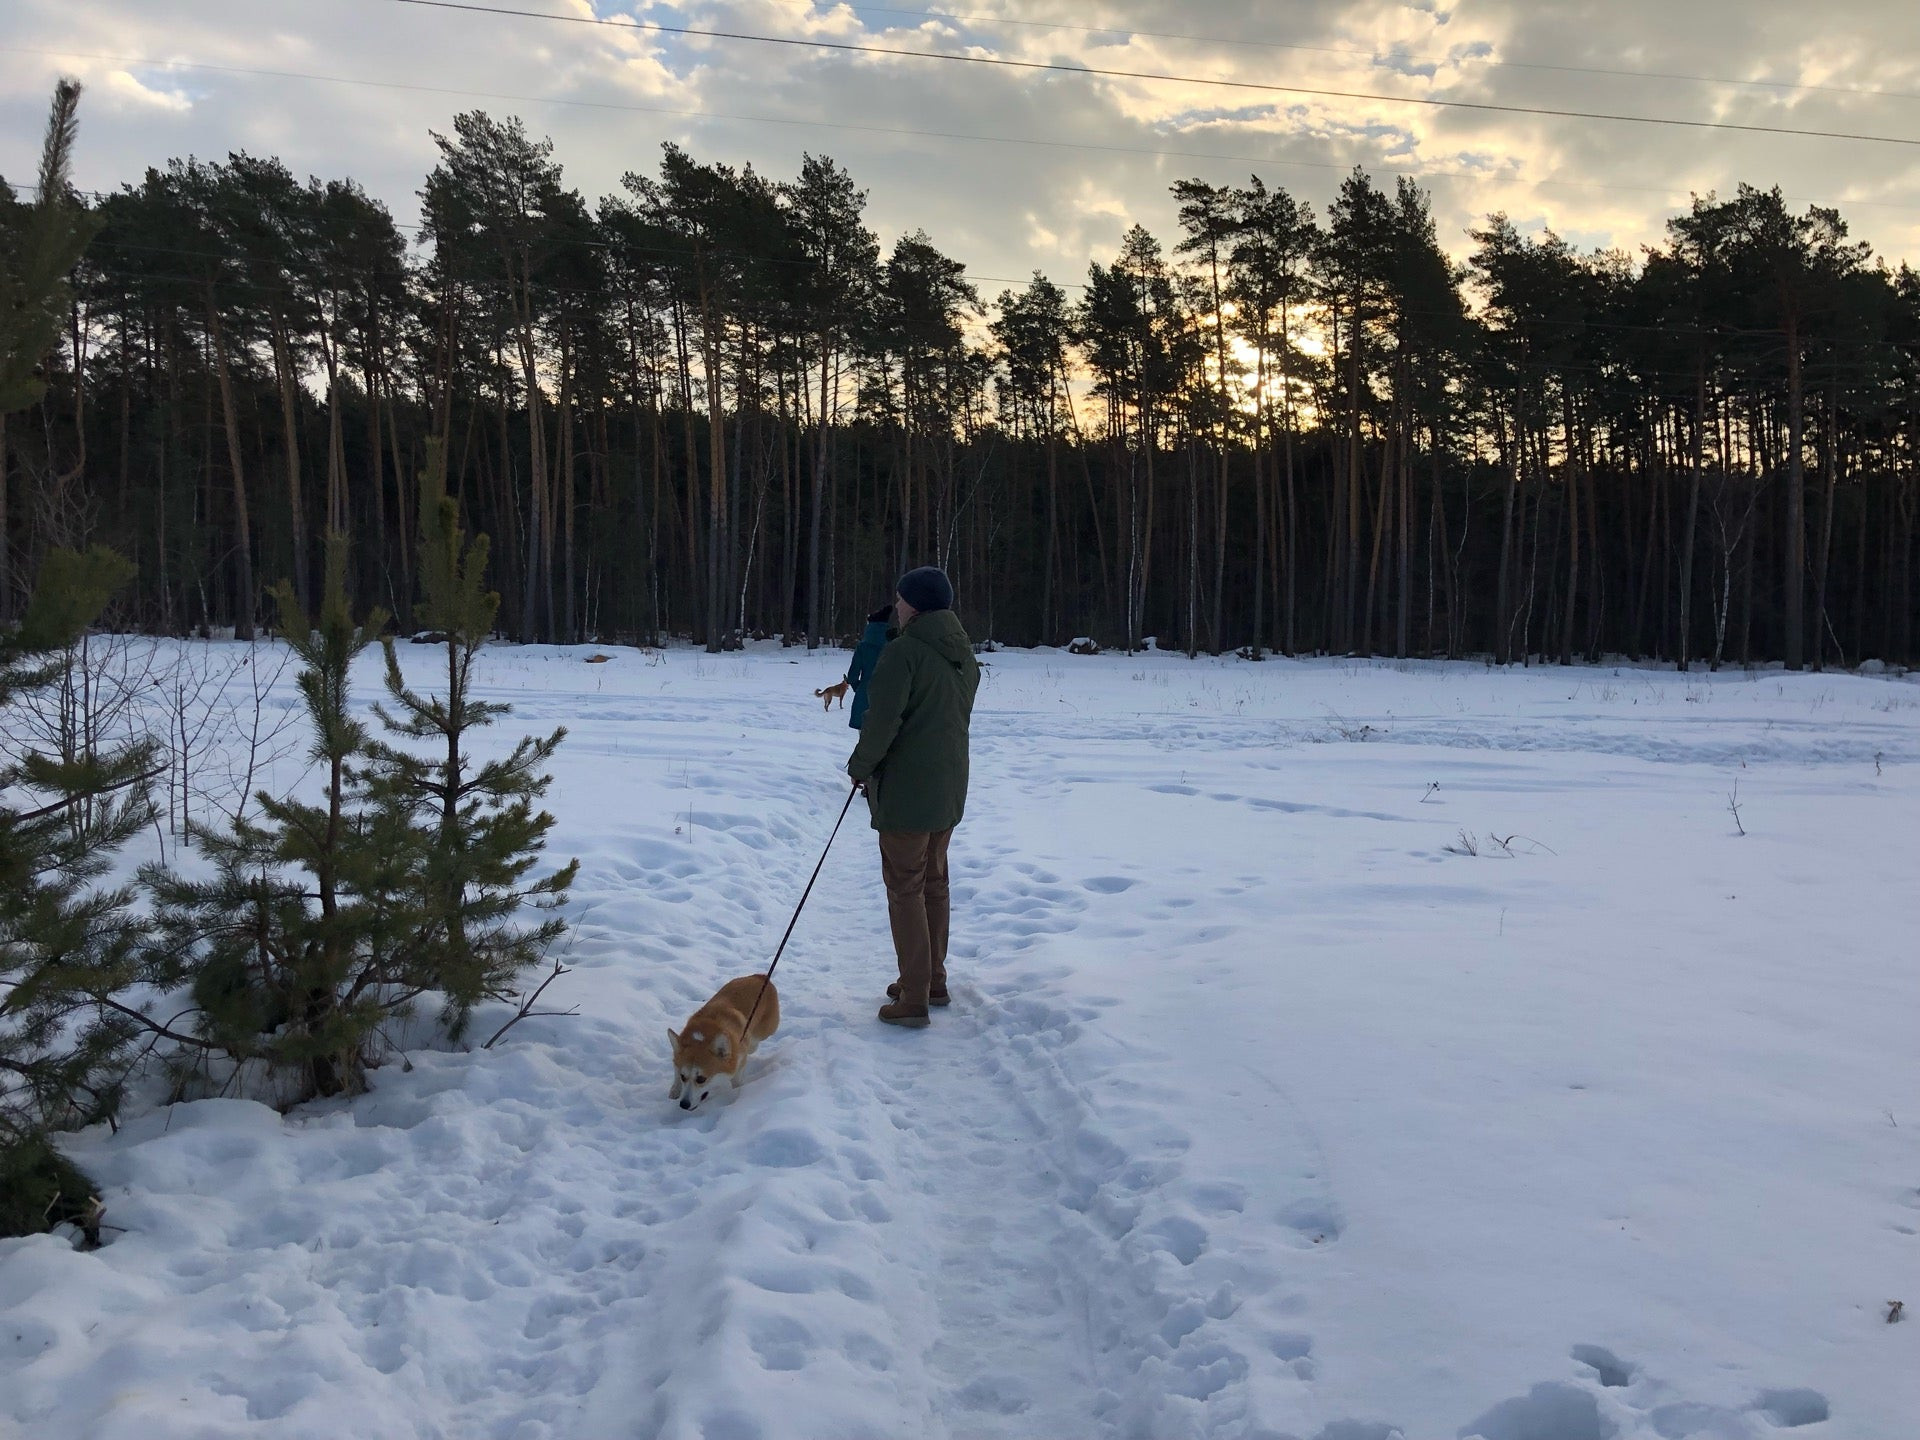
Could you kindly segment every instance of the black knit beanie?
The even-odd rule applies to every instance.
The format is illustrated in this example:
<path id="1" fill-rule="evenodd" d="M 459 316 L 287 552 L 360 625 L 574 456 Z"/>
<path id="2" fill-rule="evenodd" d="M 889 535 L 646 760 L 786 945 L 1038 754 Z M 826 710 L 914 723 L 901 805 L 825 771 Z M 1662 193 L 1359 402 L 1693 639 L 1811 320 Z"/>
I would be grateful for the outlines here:
<path id="1" fill-rule="evenodd" d="M 916 611 L 923 613 L 951 609 L 954 599 L 953 587 L 947 576 L 939 568 L 928 566 L 913 570 L 902 576 L 896 588 L 898 595 Z"/>

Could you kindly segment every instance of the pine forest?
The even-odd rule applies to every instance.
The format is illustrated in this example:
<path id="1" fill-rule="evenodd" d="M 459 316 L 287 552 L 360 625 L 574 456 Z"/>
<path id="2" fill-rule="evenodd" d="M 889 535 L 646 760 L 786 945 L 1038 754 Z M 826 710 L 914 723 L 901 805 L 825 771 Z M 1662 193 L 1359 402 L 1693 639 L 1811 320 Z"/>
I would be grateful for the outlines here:
<path id="1" fill-rule="evenodd" d="M 1044 277 L 989 296 L 924 232 L 885 243 L 865 224 L 866 192 L 833 160 L 807 154 L 790 181 L 703 160 L 671 144 L 597 201 L 569 188 L 553 148 L 515 121 L 473 112 L 439 134 L 415 232 L 348 178 L 303 180 L 269 157 L 172 161 L 112 193 L 71 199 L 90 232 L 35 404 L 0 421 L 0 615 L 18 614 L 41 557 L 57 548 L 111 547 L 137 566 L 114 622 L 161 634 L 255 632 L 280 581 L 302 607 L 316 602 L 329 535 L 343 538 L 350 601 L 412 627 L 421 478 L 437 442 L 464 526 L 490 537 L 501 634 L 522 641 L 839 643 L 909 565 L 948 567 L 976 633 L 997 642 L 1222 651 L 1488 657 L 1498 663 L 1602 657 L 1818 667 L 1915 658 L 1915 500 L 1920 497 L 1920 274 L 1872 255 L 1833 209 L 1792 207 L 1775 188 L 1697 197 L 1645 254 L 1587 253 L 1491 214 L 1455 262 L 1416 183 L 1384 188 L 1356 168 L 1324 212 L 1265 182 L 1174 184 L 1178 233 L 1128 229 L 1115 255 L 1070 287 Z M 10 248 L 37 211 L 26 187 L 0 213 Z"/>

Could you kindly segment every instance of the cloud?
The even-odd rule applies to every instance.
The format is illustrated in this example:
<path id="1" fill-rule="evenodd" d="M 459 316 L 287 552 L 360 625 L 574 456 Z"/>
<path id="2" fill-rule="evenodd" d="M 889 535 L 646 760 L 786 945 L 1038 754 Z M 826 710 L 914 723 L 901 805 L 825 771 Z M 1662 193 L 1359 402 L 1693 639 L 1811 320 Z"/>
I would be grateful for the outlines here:
<path id="1" fill-rule="evenodd" d="M 127 70 L 115 69 L 105 75 L 105 87 L 116 102 L 122 102 L 132 109 L 154 108 L 179 113 L 192 109 L 193 100 L 184 89 L 176 87 L 158 88 L 148 85 Z"/>
<path id="2" fill-rule="evenodd" d="M 783 0 L 538 0 L 565 13 L 1190 76 L 1189 82 L 1082 76 L 644 33 L 636 29 L 489 17 L 363 0 L 285 10 L 268 22 L 250 0 L 184 0 L 161 16 L 136 0 L 12 0 L 0 15 L 0 174 L 29 174 L 51 81 L 65 69 L 90 81 L 77 168 L 82 185 L 105 189 L 177 155 L 277 152 L 297 174 L 353 175 L 409 221 L 439 132 L 464 108 L 520 114 L 534 133 L 551 135 L 570 182 L 592 198 L 616 190 L 623 171 L 654 168 L 662 139 L 779 177 L 797 172 L 802 151 L 834 155 L 868 191 L 883 242 L 922 226 L 991 289 L 1040 267 L 1069 284 L 1112 255 L 1133 220 L 1171 240 L 1176 217 L 1167 186 L 1188 175 L 1239 184 L 1254 170 L 1324 210 L 1348 167 L 1425 177 L 1442 244 L 1463 255 L 1469 230 L 1494 209 L 1598 247 L 1653 243 L 1690 192 L 1776 182 L 1797 202 L 1839 202 L 1856 233 L 1893 259 L 1920 259 L 1920 153 L 1911 148 L 1461 110 L 1199 84 L 1203 80 L 1919 136 L 1914 103 L 1867 90 L 1920 94 L 1920 8 L 1887 7 L 1867 31 L 1787 0 L 1614 0 L 1606 5 L 1487 0 L 1468 11 L 1384 0 L 1307 0 L 1281 9 L 1261 0 L 1218 0 L 1201 11 L 1184 0 L 999 0 L 1024 26 Z M 1589 71 L 1629 70 L 1779 83 L 1732 85 Z M 86 55 L 193 61 L 227 70 L 170 68 Z M 242 73 L 264 69 L 361 83 Z"/>

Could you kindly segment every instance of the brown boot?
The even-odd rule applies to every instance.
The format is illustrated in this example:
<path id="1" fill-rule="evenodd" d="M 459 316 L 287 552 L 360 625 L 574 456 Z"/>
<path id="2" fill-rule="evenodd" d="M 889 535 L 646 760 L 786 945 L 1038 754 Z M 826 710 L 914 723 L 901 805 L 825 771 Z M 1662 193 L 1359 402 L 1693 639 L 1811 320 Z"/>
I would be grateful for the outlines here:
<path id="1" fill-rule="evenodd" d="M 937 986 L 930 989 L 929 1002 L 931 1006 L 941 1007 L 950 1005 L 950 996 L 946 988 Z M 890 1000 L 899 1000 L 901 986 L 896 982 L 888 986 L 886 992 Z"/>
<path id="2" fill-rule="evenodd" d="M 910 1028 L 926 1028 L 930 1023 L 928 1007 L 921 1005 L 909 1005 L 896 1001 L 879 1008 L 878 1018 L 884 1023 Z"/>

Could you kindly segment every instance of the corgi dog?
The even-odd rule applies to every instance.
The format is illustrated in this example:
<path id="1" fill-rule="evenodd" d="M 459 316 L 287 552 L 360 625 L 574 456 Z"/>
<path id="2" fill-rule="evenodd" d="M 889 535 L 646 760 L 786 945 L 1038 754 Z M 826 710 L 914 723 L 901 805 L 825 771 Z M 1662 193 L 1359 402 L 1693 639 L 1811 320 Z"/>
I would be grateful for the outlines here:
<path id="1" fill-rule="evenodd" d="M 847 695 L 851 687 L 848 681 L 844 680 L 836 684 L 813 692 L 817 698 L 823 698 L 823 711 L 831 709 L 834 699 L 838 698 L 844 708 Z"/>
<path id="2" fill-rule="evenodd" d="M 668 1028 L 676 1075 L 668 1097 L 677 1100 L 681 1109 L 690 1111 L 710 1096 L 712 1089 L 723 1077 L 735 1089 L 746 1060 L 779 1027 L 778 993 L 765 975 L 753 975 L 729 980 L 718 993 L 689 1019 L 681 1033 Z M 752 1012 L 752 1026 L 748 1029 L 748 1013 Z"/>

